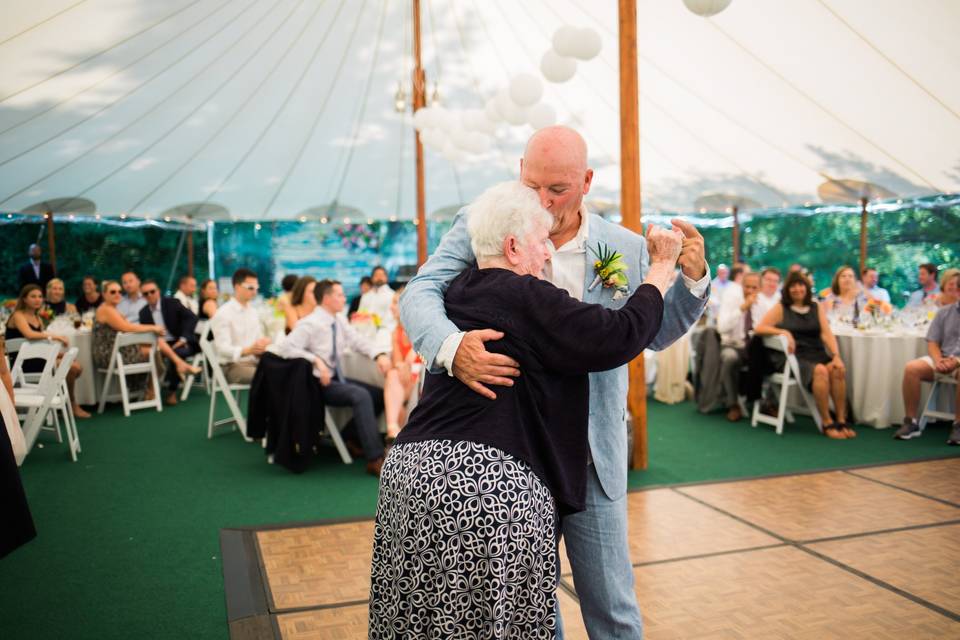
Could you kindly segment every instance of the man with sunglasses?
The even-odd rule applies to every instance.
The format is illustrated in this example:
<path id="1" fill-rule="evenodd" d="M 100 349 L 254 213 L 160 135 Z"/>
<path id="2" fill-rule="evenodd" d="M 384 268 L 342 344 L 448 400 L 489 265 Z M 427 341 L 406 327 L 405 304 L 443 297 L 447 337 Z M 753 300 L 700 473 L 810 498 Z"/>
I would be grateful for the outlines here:
<path id="1" fill-rule="evenodd" d="M 270 343 L 270 339 L 263 336 L 258 314 L 249 303 L 257 296 L 259 289 L 257 275 L 252 270 L 241 268 L 233 273 L 232 281 L 234 292 L 232 299 L 219 308 L 211 321 L 211 327 L 217 352 L 223 365 L 224 373 L 230 383 L 249 384 L 253 379 L 259 359 Z"/>
<path id="2" fill-rule="evenodd" d="M 154 324 L 165 328 L 164 339 L 178 356 L 185 361 L 199 350 L 194 333 L 198 318 L 176 298 L 162 296 L 156 281 L 148 278 L 141 285 L 141 292 L 147 304 L 139 311 L 139 323 L 144 324 Z M 164 400 L 167 405 L 175 405 L 177 401 L 177 392 L 180 382 L 180 377 L 175 367 L 167 366 L 165 381 L 166 394 Z"/>

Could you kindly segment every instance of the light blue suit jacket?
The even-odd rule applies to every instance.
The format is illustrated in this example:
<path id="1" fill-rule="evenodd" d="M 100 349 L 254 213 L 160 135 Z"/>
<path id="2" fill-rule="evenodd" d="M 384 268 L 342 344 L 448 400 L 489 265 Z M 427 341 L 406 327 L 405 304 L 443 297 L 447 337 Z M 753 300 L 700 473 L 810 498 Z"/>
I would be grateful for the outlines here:
<path id="1" fill-rule="evenodd" d="M 401 320 L 414 346 L 434 373 L 443 372 L 434 363 L 444 339 L 460 330 L 446 318 L 443 296 L 448 285 L 462 270 L 476 263 L 471 249 L 464 207 L 458 214 L 451 229 L 443 238 L 438 248 L 407 286 L 400 300 Z M 590 374 L 589 442 L 591 455 L 605 493 L 614 501 L 627 491 L 627 459 L 626 402 L 628 387 L 627 366 L 616 369 Z M 595 249 L 600 242 L 623 254 L 629 267 L 627 275 L 631 293 L 643 280 L 649 267 L 649 258 L 644 237 L 591 213 L 588 246 Z M 665 348 L 687 332 L 704 310 L 709 294 L 703 299 L 693 296 L 679 276 L 666 295 L 663 324 L 651 347 L 657 351 Z M 594 254 L 588 249 L 584 258 L 586 263 L 583 301 L 614 309 L 622 307 L 628 298 L 613 300 L 613 290 L 599 286 L 587 291 L 595 276 L 593 268 Z M 585 339 L 603 340 L 604 336 L 586 336 Z"/>

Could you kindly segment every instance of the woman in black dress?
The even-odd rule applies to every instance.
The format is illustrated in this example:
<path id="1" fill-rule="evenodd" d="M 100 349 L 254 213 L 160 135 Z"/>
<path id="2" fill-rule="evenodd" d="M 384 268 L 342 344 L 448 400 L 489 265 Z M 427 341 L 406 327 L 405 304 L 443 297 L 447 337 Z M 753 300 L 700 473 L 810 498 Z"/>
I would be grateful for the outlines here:
<path id="1" fill-rule="evenodd" d="M 801 382 L 805 388 L 812 390 L 822 421 L 824 435 L 833 439 L 844 439 L 856 437 L 855 431 L 846 421 L 846 389 L 845 366 L 840 357 L 837 341 L 830 328 L 824 308 L 812 299 L 811 287 L 807 277 L 797 271 L 788 275 L 782 290 L 781 302 L 770 309 L 755 330 L 756 335 L 783 335 L 787 337 L 789 352 L 796 354 L 800 369 Z M 785 355 L 774 351 L 770 356 L 775 368 L 783 369 Z M 836 410 L 836 420 L 831 416 L 830 409 L 831 396 Z"/>
<path id="2" fill-rule="evenodd" d="M 218 297 L 217 283 L 212 279 L 208 279 L 201 282 L 199 293 L 199 312 L 198 316 L 200 320 L 210 320 L 214 315 L 218 307 L 217 301 Z"/>
<path id="3" fill-rule="evenodd" d="M 470 206 L 469 230 L 478 265 L 466 268 L 449 286 L 444 297 L 448 317 L 462 331 L 492 327 L 504 333 L 504 339 L 487 343 L 488 349 L 515 358 L 523 372 L 513 386 L 498 388 L 496 400 L 488 400 L 449 375 L 428 375 L 421 400 L 391 449 L 382 469 L 372 564 L 369 638 L 556 638 L 559 517 L 584 509 L 588 463 L 588 372 L 616 368 L 639 355 L 659 331 L 663 313 L 663 298 L 682 245 L 679 233 L 660 229 L 649 232 L 651 266 L 646 279 L 617 311 L 581 302 L 540 277 L 550 254 L 547 243 L 553 216 L 541 208 L 535 192 L 516 181 L 492 187 Z"/>
<path id="4" fill-rule="evenodd" d="M 58 278 L 53 278 L 46 284 L 46 294 L 45 299 L 47 308 L 51 310 L 55 315 L 72 314 L 77 313 L 77 308 L 73 304 L 66 301 L 65 296 L 66 294 L 64 282 Z"/>
<path id="5" fill-rule="evenodd" d="M 0 337 L 0 504 L 3 504 L 3 524 L 0 528 L 0 559 L 36 536 L 36 532 L 21 480 L 8 429 L 20 429 L 13 403 L 13 385 L 10 373 L 6 363 L 4 338 Z"/>

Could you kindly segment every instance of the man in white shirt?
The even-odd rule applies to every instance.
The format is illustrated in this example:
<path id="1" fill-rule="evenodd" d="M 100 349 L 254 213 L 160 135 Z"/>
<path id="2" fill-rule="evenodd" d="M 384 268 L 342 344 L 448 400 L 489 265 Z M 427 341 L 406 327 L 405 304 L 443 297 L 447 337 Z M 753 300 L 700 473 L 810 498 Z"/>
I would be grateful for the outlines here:
<path id="1" fill-rule="evenodd" d="M 760 272 L 760 289 L 757 297 L 757 301 L 762 311 L 761 317 L 775 304 L 780 301 L 781 297 L 780 285 L 781 281 L 781 275 L 779 270 L 774 267 L 767 267 Z"/>
<path id="2" fill-rule="evenodd" d="M 717 328 L 721 338 L 721 382 L 726 405 L 728 409 L 727 419 L 734 422 L 740 420 L 743 415 L 739 402 L 739 381 L 741 368 L 748 362 L 747 343 L 752 335 L 753 328 L 758 325 L 766 311 L 759 300 L 761 278 L 756 272 L 743 274 L 740 286 L 736 289 L 729 290 L 724 297 L 718 320 Z"/>
<path id="3" fill-rule="evenodd" d="M 232 281 L 235 295 L 229 301 L 219 308 L 211 321 L 211 330 L 214 336 L 215 347 L 223 367 L 225 376 L 230 383 L 249 384 L 253 379 L 259 359 L 270 343 L 270 339 L 263 336 L 259 315 L 250 303 L 257 295 L 259 288 L 257 276 L 253 271 L 241 267 L 233 274 Z"/>
<path id="4" fill-rule="evenodd" d="M 358 311 L 377 315 L 380 321 L 380 325 L 377 336 L 377 343 L 382 348 L 387 349 L 391 343 L 390 338 L 396 325 L 396 321 L 391 311 L 391 306 L 395 292 L 388 284 L 387 272 L 384 267 L 378 265 L 372 270 L 371 277 L 372 285 L 369 291 L 362 295 Z"/>
<path id="5" fill-rule="evenodd" d="M 877 270 L 871 267 L 865 267 L 861 274 L 861 280 L 863 288 L 863 292 L 867 299 L 871 299 L 890 304 L 891 300 L 888 290 L 878 286 L 879 276 Z"/>
<path id="6" fill-rule="evenodd" d="M 121 285 L 125 294 L 117 306 L 118 311 L 123 315 L 128 322 L 135 323 L 139 323 L 139 318 L 140 310 L 148 304 L 145 299 L 141 294 L 141 282 L 137 274 L 131 270 L 124 272 L 121 276 Z"/>
<path id="7" fill-rule="evenodd" d="M 197 280 L 192 276 L 187 275 L 180 278 L 178 289 L 174 295 L 176 299 L 195 315 L 199 315 L 199 305 L 195 296 L 197 288 Z"/>
<path id="8" fill-rule="evenodd" d="M 300 320 L 279 347 L 280 354 L 286 358 L 303 358 L 313 363 L 315 375 L 320 379 L 324 401 L 331 406 L 350 406 L 353 411 L 352 429 L 348 426 L 345 435 L 354 429 L 367 461 L 367 472 L 378 477 L 386 454 L 379 432 L 376 417 L 383 409 L 383 389 L 344 377 L 341 366 L 342 355 L 348 348 L 376 360 L 378 368 L 386 376 L 390 373 L 396 378 L 396 370 L 392 370 L 389 356 L 371 341 L 358 334 L 341 313 L 346 305 L 346 297 L 340 282 L 333 280 L 324 280 L 316 284 L 314 294 L 319 304 L 313 312 Z"/>

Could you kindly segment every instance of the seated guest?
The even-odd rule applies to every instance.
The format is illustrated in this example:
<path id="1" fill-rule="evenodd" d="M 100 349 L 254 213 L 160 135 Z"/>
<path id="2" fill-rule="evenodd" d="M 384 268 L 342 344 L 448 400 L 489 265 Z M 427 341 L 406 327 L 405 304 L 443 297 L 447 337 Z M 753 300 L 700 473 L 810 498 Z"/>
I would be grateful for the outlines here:
<path id="1" fill-rule="evenodd" d="M 350 303 L 348 313 L 348 317 L 352 317 L 354 313 L 358 312 L 360 307 L 360 303 L 362 296 L 368 292 L 372 287 L 372 279 L 368 276 L 363 276 L 359 282 L 360 294 L 353 298 Z"/>
<path id="2" fill-rule="evenodd" d="M 788 270 L 788 274 L 795 272 L 807 273 L 807 269 L 805 269 L 803 265 L 799 263 L 792 263 Z"/>
<path id="3" fill-rule="evenodd" d="M 121 283 L 124 291 L 124 295 L 117 305 L 117 309 L 129 323 L 138 323 L 140 310 L 146 305 L 146 300 L 142 297 L 140 289 L 141 283 L 139 278 L 135 272 L 128 270 L 121 275 Z"/>
<path id="4" fill-rule="evenodd" d="M 878 285 L 879 277 L 878 272 L 875 268 L 869 267 L 865 267 L 862 271 L 861 276 L 862 288 L 864 296 L 869 300 L 874 300 L 890 304 L 891 302 L 890 296 L 888 291 Z"/>
<path id="5" fill-rule="evenodd" d="M 299 278 L 294 274 L 286 274 L 281 281 L 281 294 L 277 296 L 276 305 L 277 310 L 285 313 L 286 309 L 290 302 L 292 290 Z"/>
<path id="6" fill-rule="evenodd" d="M 397 374 L 398 385 L 385 384 L 384 393 L 385 415 L 387 425 L 386 444 L 392 444 L 406 420 L 405 407 L 418 383 L 422 362 L 419 356 L 414 350 L 400 319 L 399 300 L 403 287 L 395 292 L 391 310 L 396 323 L 393 335 L 391 354 L 391 361 L 393 369 Z"/>
<path id="7" fill-rule="evenodd" d="M 721 293 L 728 283 L 729 282 L 730 270 L 725 264 L 722 263 L 717 266 L 716 276 L 711 283 L 711 290 Z"/>
<path id="8" fill-rule="evenodd" d="M 83 278 L 81 283 L 82 293 L 75 305 L 78 312 L 82 314 L 90 310 L 94 310 L 102 304 L 103 298 L 100 293 L 95 279 L 88 275 Z"/>
<path id="9" fill-rule="evenodd" d="M 72 314 L 77 313 L 77 308 L 72 304 L 65 300 L 65 287 L 63 281 L 58 278 L 53 278 L 47 283 L 46 290 L 46 307 L 52 311 L 55 315 Z"/>
<path id="10" fill-rule="evenodd" d="M 774 267 L 765 267 L 760 274 L 760 290 L 758 294 L 758 301 L 761 305 L 764 314 L 778 302 L 781 298 L 780 286 L 781 282 L 781 274 L 779 270 Z"/>
<path id="11" fill-rule="evenodd" d="M 199 305 L 196 298 L 197 286 L 197 280 L 192 276 L 188 275 L 180 278 L 178 285 L 178 289 L 173 296 L 187 309 L 196 316 L 199 316 Z"/>
<path id="12" fill-rule="evenodd" d="M 938 270 L 937 266 L 931 263 L 924 263 L 919 266 L 918 271 L 918 280 L 921 288 L 911 293 L 906 308 L 915 308 L 931 303 L 935 300 L 935 296 L 940 293 L 940 289 L 937 283 L 937 278 Z"/>
<path id="13" fill-rule="evenodd" d="M 812 390 L 822 422 L 824 435 L 833 439 L 843 439 L 855 437 L 856 433 L 846 422 L 846 391 L 845 366 L 840 357 L 838 344 L 831 330 L 823 307 L 812 300 L 812 290 L 809 280 L 802 273 L 794 272 L 788 275 L 782 291 L 781 303 L 770 309 L 755 330 L 757 335 L 782 335 L 787 337 L 789 352 L 796 354 L 800 369 L 801 384 Z M 775 367 L 782 370 L 786 355 L 775 351 L 770 358 L 778 362 Z M 836 421 L 831 417 L 829 405 L 832 396 L 836 413 Z"/>
<path id="14" fill-rule="evenodd" d="M 941 292 L 936 298 L 936 304 L 940 307 L 948 306 L 957 302 L 960 298 L 960 269 L 955 268 L 951 268 L 944 271 L 939 284 Z"/>
<path id="15" fill-rule="evenodd" d="M 199 374 L 202 369 L 188 365 L 187 360 L 199 350 L 195 337 L 197 317 L 174 297 L 162 297 L 156 281 L 149 279 L 142 282 L 141 291 L 147 304 L 139 313 L 139 322 L 144 325 L 157 325 L 165 328 L 162 341 L 180 360 L 172 362 L 175 366 L 167 369 L 164 384 L 167 392 L 165 403 L 169 405 L 177 404 L 177 391 L 180 381 L 180 377 L 186 373 Z M 167 349 L 161 349 L 161 353 L 167 355 Z"/>
<path id="16" fill-rule="evenodd" d="M 317 308 L 317 302 L 314 293 L 317 280 L 309 275 L 299 278 L 291 291 L 290 302 L 285 308 L 286 324 L 285 332 L 288 334 L 293 330 L 299 320 L 307 316 Z"/>
<path id="17" fill-rule="evenodd" d="M 361 336 L 340 314 L 347 303 L 341 284 L 334 280 L 324 280 L 316 284 L 315 293 L 319 304 L 315 311 L 299 322 L 280 347 L 280 354 L 286 358 L 301 357 L 314 363 L 315 371 L 323 388 L 323 397 L 326 405 L 351 407 L 353 411 L 353 425 L 367 461 L 366 471 L 378 477 L 384 460 L 384 447 L 380 437 L 376 418 L 375 399 L 383 396 L 384 390 L 345 377 L 341 368 L 342 353 L 349 348 L 373 359 L 390 384 L 398 385 L 397 371 L 393 370 L 387 354 L 376 350 L 374 344 Z"/>
<path id="18" fill-rule="evenodd" d="M 41 318 L 39 314 L 44 305 L 44 301 L 40 286 L 33 284 L 29 284 L 24 287 L 19 294 L 15 308 L 8 320 L 5 329 L 5 339 L 24 338 L 28 340 L 54 340 L 62 343 L 65 348 L 69 347 L 70 343 L 67 337 L 46 332 Z M 83 410 L 75 400 L 74 385 L 76 380 L 83 372 L 82 366 L 75 360 L 71 365 L 66 379 L 74 413 L 77 418 L 89 418 L 90 414 Z M 24 362 L 23 371 L 27 373 L 38 373 L 42 371 L 44 363 L 40 360 Z M 62 357 L 62 353 L 58 358 L 58 362 Z"/>
<path id="19" fill-rule="evenodd" d="M 50 279 L 56 277 L 55 271 L 52 265 L 48 263 L 42 262 L 42 251 L 38 244 L 31 244 L 28 251 L 29 257 L 28 262 L 22 265 L 19 270 L 18 275 L 19 287 L 21 289 L 28 284 L 35 284 L 40 286 L 43 291 Z"/>
<path id="20" fill-rule="evenodd" d="M 849 318 L 856 323 L 867 302 L 861 291 L 856 279 L 854 269 L 849 266 L 842 266 L 834 274 L 829 292 L 823 301 L 823 307 L 826 313 L 836 317 Z"/>
<path id="21" fill-rule="evenodd" d="M 394 325 L 394 320 L 390 312 L 393 299 L 394 291 L 389 285 L 386 269 L 378 265 L 371 272 L 371 289 L 362 295 L 359 307 L 359 311 L 371 314 L 376 314 L 380 320 L 382 329 L 392 332 Z"/>
<path id="22" fill-rule="evenodd" d="M 258 314 L 250 303 L 256 297 L 259 290 L 257 275 L 249 269 L 239 268 L 232 276 L 234 295 L 230 300 L 217 310 L 211 321 L 211 329 L 214 336 L 214 342 L 228 382 L 240 384 L 248 384 L 252 381 L 260 355 L 264 353 L 270 342 L 269 338 L 264 337 Z"/>
<path id="23" fill-rule="evenodd" d="M 939 309 L 926 334 L 928 355 L 908 362 L 903 375 L 902 387 L 905 415 L 903 424 L 894 435 L 894 438 L 905 440 L 921 436 L 921 431 L 917 418 L 921 396 L 921 381 L 933 381 L 935 373 L 952 376 L 960 381 L 960 302 Z M 947 444 L 960 446 L 960 384 L 957 384 L 956 413 Z"/>
<path id="24" fill-rule="evenodd" d="M 752 336 L 754 327 L 758 325 L 769 308 L 764 306 L 759 299 L 761 276 L 756 273 L 749 273 L 744 275 L 741 281 L 741 293 L 732 291 L 724 298 L 718 318 L 717 329 L 721 338 L 721 381 L 727 414 L 727 419 L 734 422 L 740 420 L 743 415 L 739 400 L 739 390 L 740 370 L 747 362 L 747 343 Z"/>
<path id="25" fill-rule="evenodd" d="M 720 300 L 721 307 L 725 297 L 732 292 L 736 292 L 732 295 L 742 297 L 741 282 L 744 274 L 750 271 L 749 266 L 743 263 L 736 263 L 730 271 L 730 276 L 727 284 L 724 289 L 723 295 Z"/>
<path id="26" fill-rule="evenodd" d="M 212 318 L 216 312 L 218 307 L 218 299 L 219 295 L 216 282 L 211 279 L 207 279 L 200 285 L 199 308 L 198 318 L 202 320 L 208 320 Z"/>

